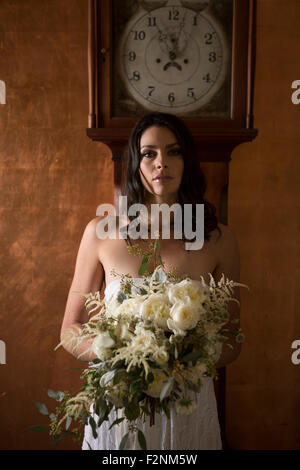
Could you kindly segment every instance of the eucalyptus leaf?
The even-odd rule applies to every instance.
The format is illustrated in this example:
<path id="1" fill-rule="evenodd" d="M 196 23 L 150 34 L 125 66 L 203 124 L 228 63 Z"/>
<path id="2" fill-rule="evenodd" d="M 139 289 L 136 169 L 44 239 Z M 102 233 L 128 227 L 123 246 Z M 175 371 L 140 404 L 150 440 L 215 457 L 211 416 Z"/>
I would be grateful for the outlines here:
<path id="1" fill-rule="evenodd" d="M 129 432 L 125 434 L 122 439 L 120 443 L 119 450 L 123 450 L 126 444 L 129 434 Z"/>
<path id="2" fill-rule="evenodd" d="M 66 422 L 65 429 L 68 430 L 68 428 L 69 428 L 72 421 L 72 419 L 69 415 L 66 420 Z"/>
<path id="3" fill-rule="evenodd" d="M 180 360 L 183 362 L 185 362 L 194 361 L 203 356 L 203 352 L 199 351 L 194 351 L 192 352 L 187 354 Z"/>
<path id="4" fill-rule="evenodd" d="M 57 417 L 56 416 L 54 413 L 51 413 L 49 416 L 50 419 L 53 420 Z"/>
<path id="5" fill-rule="evenodd" d="M 43 432 L 47 430 L 49 428 L 46 426 L 36 425 L 38 426 L 32 426 L 28 429 L 30 429 L 30 431 L 35 432 Z"/>
<path id="6" fill-rule="evenodd" d="M 112 379 L 113 381 L 114 376 L 116 375 L 117 371 L 116 369 L 113 370 L 108 372 L 101 376 L 100 383 L 101 387 L 105 387 Z"/>
<path id="7" fill-rule="evenodd" d="M 126 418 L 124 417 L 116 419 L 111 425 L 110 424 L 109 430 L 114 426 L 118 424 L 124 420 Z"/>
<path id="8" fill-rule="evenodd" d="M 59 402 L 63 400 L 64 396 L 64 393 L 62 391 L 58 391 L 56 392 L 50 389 L 48 389 L 48 396 L 54 399 Z"/>
<path id="9" fill-rule="evenodd" d="M 89 421 L 90 426 L 91 426 L 94 439 L 97 439 L 98 436 L 96 428 L 96 423 L 92 416 L 90 416 Z"/>
<path id="10" fill-rule="evenodd" d="M 123 302 L 127 297 L 125 293 L 121 291 L 119 291 L 117 295 L 117 300 L 121 305 Z"/>
<path id="11" fill-rule="evenodd" d="M 163 400 L 170 389 L 172 387 L 173 387 L 174 380 L 174 376 L 173 376 L 171 377 L 170 377 L 165 385 L 162 390 L 160 396 L 160 401 L 164 401 Z"/>
<path id="12" fill-rule="evenodd" d="M 164 268 L 160 268 L 156 271 L 155 275 L 155 279 L 157 282 L 161 282 L 162 283 L 166 281 L 167 279 L 167 275 L 163 269 Z"/>
<path id="13" fill-rule="evenodd" d="M 39 412 L 44 415 L 48 415 L 49 413 L 45 404 L 38 402 L 37 401 L 36 405 L 38 409 Z"/>
<path id="14" fill-rule="evenodd" d="M 146 440 L 144 435 L 142 431 L 140 430 L 138 430 L 138 440 L 142 450 L 147 450 Z"/>

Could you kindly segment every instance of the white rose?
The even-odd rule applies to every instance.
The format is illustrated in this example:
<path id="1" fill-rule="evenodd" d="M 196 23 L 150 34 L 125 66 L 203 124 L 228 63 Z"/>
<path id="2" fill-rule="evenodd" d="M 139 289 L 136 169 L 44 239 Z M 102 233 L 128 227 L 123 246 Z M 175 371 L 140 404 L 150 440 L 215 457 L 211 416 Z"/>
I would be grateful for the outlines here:
<path id="1" fill-rule="evenodd" d="M 168 352 L 161 348 L 153 352 L 153 358 L 156 363 L 161 366 L 167 362 L 169 358 L 169 356 Z"/>
<path id="2" fill-rule="evenodd" d="M 174 303 L 179 300 L 183 300 L 187 297 L 190 299 L 191 303 L 197 304 L 200 309 L 202 307 L 202 303 L 206 300 L 207 296 L 207 291 L 201 286 L 200 281 L 193 280 L 189 279 L 187 279 L 175 284 L 170 284 L 167 289 L 168 296 L 171 302 Z"/>
<path id="3" fill-rule="evenodd" d="M 195 327 L 200 318 L 200 311 L 197 307 L 196 309 L 189 301 L 187 297 L 184 301 L 180 300 L 176 301 L 170 311 L 170 316 L 173 322 L 168 322 L 168 326 L 172 329 L 172 327 L 178 328 L 184 331 L 191 329 Z"/>
<path id="4" fill-rule="evenodd" d="M 153 321 L 159 328 L 167 329 L 167 321 L 170 316 L 170 310 L 169 301 L 167 296 L 163 294 L 152 294 L 142 303 L 140 307 L 140 311 L 141 317 L 145 320 L 149 319 Z"/>
<path id="5" fill-rule="evenodd" d="M 141 303 L 142 305 L 143 299 L 140 297 L 134 297 L 136 298 L 132 298 L 126 299 L 116 308 L 115 315 L 117 318 L 120 314 L 124 314 L 132 316 L 139 316 L 140 309 Z"/>
<path id="6" fill-rule="evenodd" d="M 107 301 L 105 302 L 106 310 L 106 316 L 108 317 L 117 318 L 119 314 L 118 311 L 119 306 L 120 308 L 120 303 L 116 300 L 118 299 L 113 299 L 109 301 Z"/>
<path id="7" fill-rule="evenodd" d="M 108 350 L 113 347 L 115 343 L 115 342 L 111 337 L 107 331 L 98 334 L 95 338 L 92 344 L 92 351 L 96 354 L 98 358 L 104 360 L 108 358 L 112 352 Z"/>
<path id="8" fill-rule="evenodd" d="M 158 369 L 151 369 L 152 374 L 153 373 L 154 377 L 154 381 L 149 384 L 147 390 L 144 390 L 146 394 L 152 397 L 158 397 L 159 399 L 162 390 L 169 378 L 162 370 Z M 166 395 L 164 396 L 168 397 L 172 390 L 172 386 L 170 386 L 168 391 Z"/>
<path id="9" fill-rule="evenodd" d="M 135 336 L 132 337 L 131 347 L 143 350 L 154 349 L 152 348 L 158 347 L 157 342 L 155 335 L 152 331 L 144 329 L 141 325 L 136 325 L 135 332 Z"/>

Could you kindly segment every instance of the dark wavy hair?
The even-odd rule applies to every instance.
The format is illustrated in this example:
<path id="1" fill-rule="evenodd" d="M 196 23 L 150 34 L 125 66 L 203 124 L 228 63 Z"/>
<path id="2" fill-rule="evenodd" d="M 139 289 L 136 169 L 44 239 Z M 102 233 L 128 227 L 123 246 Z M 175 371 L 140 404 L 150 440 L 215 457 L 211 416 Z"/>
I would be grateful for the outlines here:
<path id="1" fill-rule="evenodd" d="M 196 204 L 204 204 L 204 239 L 209 241 L 211 232 L 216 228 L 221 235 L 216 214 L 216 209 L 214 205 L 203 198 L 206 190 L 206 182 L 204 174 L 200 168 L 197 156 L 197 152 L 194 140 L 184 122 L 174 115 L 156 112 L 150 112 L 141 117 L 132 130 L 129 140 L 126 152 L 127 164 L 127 171 L 125 184 L 122 193 L 127 196 L 128 207 L 136 203 L 145 203 L 146 195 L 146 190 L 141 180 L 139 171 L 141 158 L 140 149 L 140 143 L 141 137 L 145 130 L 151 126 L 164 127 L 168 128 L 176 137 L 181 149 L 184 162 L 184 168 L 181 183 L 178 192 L 178 202 L 183 209 L 185 204 L 192 204 L 193 210 L 193 230 L 195 230 L 195 218 Z M 131 220 L 135 217 L 128 217 Z"/>

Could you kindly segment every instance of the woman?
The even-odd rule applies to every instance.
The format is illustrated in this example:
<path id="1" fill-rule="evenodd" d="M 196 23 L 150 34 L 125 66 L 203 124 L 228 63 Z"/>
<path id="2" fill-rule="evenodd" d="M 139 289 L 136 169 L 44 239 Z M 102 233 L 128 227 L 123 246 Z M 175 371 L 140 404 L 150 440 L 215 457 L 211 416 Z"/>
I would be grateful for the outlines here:
<path id="1" fill-rule="evenodd" d="M 173 231 L 168 239 L 160 239 L 162 257 L 166 271 L 176 270 L 177 274 L 199 280 L 202 275 L 207 283 L 211 272 L 217 282 L 223 273 L 229 278 L 239 283 L 239 252 L 236 239 L 232 231 L 225 225 L 218 223 L 213 206 L 204 200 L 205 182 L 197 161 L 195 145 L 184 123 L 175 116 L 159 113 L 149 113 L 139 120 L 132 132 L 129 142 L 126 192 L 129 208 L 132 203 L 144 203 L 149 210 L 149 233 L 151 228 L 151 204 L 187 204 L 205 203 L 204 236 L 204 244 L 201 249 L 190 252 L 185 250 L 185 240 L 175 239 Z M 67 302 L 61 333 L 61 340 L 66 339 L 75 326 L 79 327 L 89 319 L 84 306 L 85 299 L 71 291 L 92 292 L 99 291 L 104 281 L 106 285 L 105 296 L 113 296 L 119 286 L 112 272 L 127 273 L 137 279 L 141 259 L 128 253 L 126 243 L 130 243 L 130 239 L 118 238 L 99 239 L 96 233 L 97 225 L 102 218 L 97 216 L 87 224 L 78 252 L 74 276 Z M 150 428 L 148 421 L 140 425 L 146 437 L 148 449 L 222 449 L 215 395 L 212 378 L 206 377 L 200 393 L 196 394 L 197 410 L 191 415 L 177 415 L 172 409 L 170 421 L 163 415 L 156 415 L 155 426 Z M 90 428 L 86 425 L 83 449 L 98 449 L 109 450 L 118 449 L 121 437 L 126 431 L 126 422 L 109 430 L 109 426 L 115 418 L 111 416 L 109 422 L 104 422 L 98 431 L 98 439 L 94 439 Z M 228 341 L 234 348 L 223 347 L 216 367 L 223 367 L 236 359 L 240 352 L 240 343 L 236 343 L 229 334 Z M 125 449 L 140 449 L 137 437 L 131 434 Z M 77 357 L 88 348 L 89 344 L 86 340 L 72 353 Z M 230 313 L 232 318 L 239 318 L 239 309 L 236 303 L 232 302 Z M 150 238 L 134 240 L 134 244 L 147 248 Z M 96 354 L 89 352 L 79 358 L 88 361 L 95 358 Z M 235 297 L 239 300 L 239 288 L 235 289 Z M 127 220 L 129 226 L 131 220 L 129 216 Z"/>

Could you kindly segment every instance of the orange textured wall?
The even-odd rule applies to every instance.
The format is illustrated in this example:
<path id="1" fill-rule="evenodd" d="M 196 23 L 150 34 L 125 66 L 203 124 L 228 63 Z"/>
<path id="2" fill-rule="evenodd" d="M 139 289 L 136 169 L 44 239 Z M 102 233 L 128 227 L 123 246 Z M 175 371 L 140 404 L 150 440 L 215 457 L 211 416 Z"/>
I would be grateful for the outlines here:
<path id="1" fill-rule="evenodd" d="M 52 351 L 59 341 L 60 326 L 73 273 L 78 248 L 85 226 L 96 214 L 96 207 L 103 202 L 113 203 L 113 165 L 109 149 L 88 139 L 85 134 L 88 118 L 87 45 L 87 0 L 81 0 L 1 0 L 0 6 L 0 79 L 7 83 L 7 103 L 0 106 L 0 159 L 1 195 L 0 202 L 1 224 L 0 250 L 1 278 L 0 339 L 6 342 L 6 364 L 0 366 L 0 449 L 53 449 L 49 436 L 29 432 L 30 425 L 48 424 L 48 418 L 39 414 L 35 406 L 36 401 L 45 402 L 53 411 L 57 402 L 47 397 L 47 388 L 59 390 L 61 386 L 74 392 L 80 387 L 78 368 L 83 364 L 61 349 Z M 71 441 L 58 447 L 75 448 Z"/>
<path id="2" fill-rule="evenodd" d="M 1 282 L 0 337 L 7 345 L 6 365 L 0 365 L 0 449 L 54 449 L 46 434 L 33 434 L 28 430 L 30 425 L 47 424 L 48 419 L 37 412 L 34 402 L 43 401 L 51 410 L 56 403 L 47 396 L 47 388 L 77 391 L 80 385 L 78 368 L 83 366 L 63 350 L 52 351 L 59 339 L 60 325 L 71 280 L 78 248 L 85 225 L 95 214 L 97 206 L 103 202 L 113 202 L 113 169 L 109 150 L 104 146 L 92 142 L 85 136 L 88 108 L 87 70 L 87 0 L 0 0 L 0 79 L 7 83 L 7 104 L 0 106 L 0 135 L 1 219 L 0 256 Z M 240 146 L 234 151 L 230 165 L 229 206 L 229 223 L 238 238 L 241 254 L 241 281 L 252 287 L 250 294 L 242 288 L 242 324 L 246 337 L 241 356 L 227 368 L 227 437 L 229 445 L 236 449 L 300 449 L 299 397 L 300 393 L 300 367 L 291 363 L 291 342 L 300 338 L 300 318 L 297 300 L 299 277 L 299 233 L 300 169 L 299 157 L 300 143 L 300 106 L 293 105 L 290 98 L 292 81 L 300 78 L 300 62 L 298 53 L 300 4 L 299 0 L 259 0 L 257 16 L 257 62 L 254 113 L 259 135 L 253 143 Z M 63 441 L 59 448 L 69 449 L 76 448 L 71 441 Z"/>
<path id="3" fill-rule="evenodd" d="M 252 288 L 250 294 L 242 288 L 242 326 L 245 330 L 246 340 L 240 358 L 227 368 L 227 435 L 230 447 L 237 449 L 300 449 L 300 366 L 291 363 L 291 345 L 294 339 L 300 340 L 300 309 L 298 302 L 300 279 L 299 263 L 300 247 L 299 242 L 300 220 L 300 105 L 294 105 L 291 100 L 291 85 L 294 80 L 300 80 L 300 61 L 299 52 L 300 32 L 299 28 L 300 4 L 299 0 L 259 0 L 257 11 L 257 52 L 255 98 L 254 103 L 255 125 L 259 130 L 259 136 L 250 144 L 244 144 L 234 151 L 230 165 L 229 204 L 229 223 L 238 236 L 241 253 L 241 279 Z"/>

